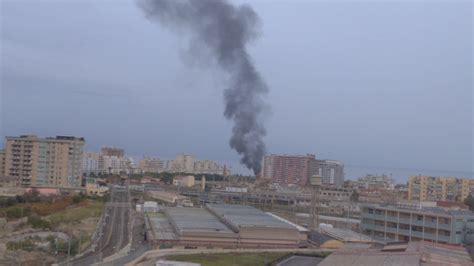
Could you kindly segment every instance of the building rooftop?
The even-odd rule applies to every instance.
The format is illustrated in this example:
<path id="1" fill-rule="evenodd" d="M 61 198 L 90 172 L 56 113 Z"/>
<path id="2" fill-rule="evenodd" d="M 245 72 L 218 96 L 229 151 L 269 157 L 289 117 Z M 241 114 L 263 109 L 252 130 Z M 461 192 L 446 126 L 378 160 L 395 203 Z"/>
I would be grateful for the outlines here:
<path id="1" fill-rule="evenodd" d="M 208 204 L 207 206 L 213 213 L 229 222 L 233 226 L 237 228 L 248 226 L 274 227 L 281 228 L 289 228 L 296 229 L 295 227 L 262 211 L 250 206 L 244 205 L 218 204 Z"/>
<path id="2" fill-rule="evenodd" d="M 326 226 L 320 225 L 320 232 L 325 235 L 329 236 L 335 239 L 339 240 L 343 242 L 369 243 L 375 242 L 374 241 L 371 237 L 353 231 L 349 229 L 335 228 L 334 228 L 330 226 Z"/>
<path id="3" fill-rule="evenodd" d="M 422 212 L 428 214 L 438 215 L 455 216 L 474 216 L 474 212 L 467 210 L 452 210 L 439 207 L 429 207 L 431 206 L 425 207 L 426 206 L 411 207 L 406 205 L 402 205 L 396 206 L 397 205 L 379 204 L 364 204 L 365 206 L 375 208 L 381 208 L 393 210 L 397 211 L 398 210 L 404 210 L 414 212 Z"/>
<path id="4" fill-rule="evenodd" d="M 347 245 L 328 256 L 320 265 L 324 266 L 329 265 L 393 265 L 474 265 L 468 253 L 464 247 L 423 241 L 416 241 L 407 243 L 398 243 L 394 245 L 387 246 L 383 249 L 379 249 L 367 246 L 368 247 Z"/>
<path id="5" fill-rule="evenodd" d="M 181 235 L 186 232 L 216 232 L 233 234 L 233 232 L 216 217 L 207 210 L 203 208 L 194 208 L 174 207 L 166 208 L 166 214 L 167 214 L 178 233 Z"/>
<path id="6" fill-rule="evenodd" d="M 305 233 L 310 231 L 306 228 L 302 226 L 296 224 L 281 217 L 276 215 L 269 212 L 265 212 L 268 214 L 273 217 L 286 223 L 292 226 L 298 230 L 299 232 L 303 232 Z"/>
<path id="7" fill-rule="evenodd" d="M 173 227 L 168 219 L 161 213 L 152 213 L 148 212 L 150 213 L 146 213 L 146 215 L 150 224 L 150 227 L 152 231 L 154 239 L 157 240 L 176 240 L 179 238 L 178 237 L 175 232 L 174 233 Z"/>
<path id="8" fill-rule="evenodd" d="M 145 203 L 144 201 L 143 207 L 146 208 L 157 208 L 158 206 L 157 202 L 153 201 L 146 201 Z"/>

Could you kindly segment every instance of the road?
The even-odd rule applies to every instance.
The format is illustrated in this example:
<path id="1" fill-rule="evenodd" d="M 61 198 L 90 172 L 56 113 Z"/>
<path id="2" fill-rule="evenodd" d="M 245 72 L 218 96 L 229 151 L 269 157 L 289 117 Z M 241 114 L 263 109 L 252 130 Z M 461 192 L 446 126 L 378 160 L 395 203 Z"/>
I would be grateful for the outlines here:
<path id="1" fill-rule="evenodd" d="M 122 187 L 113 187 L 111 190 L 110 202 L 107 203 L 101 220 L 100 221 L 98 232 L 96 239 L 93 239 L 93 244 L 92 249 L 80 257 L 71 261 L 72 265 L 89 265 L 100 262 L 105 258 L 110 256 L 116 253 L 126 246 L 129 242 L 130 228 L 130 214 L 131 210 L 128 191 Z"/>

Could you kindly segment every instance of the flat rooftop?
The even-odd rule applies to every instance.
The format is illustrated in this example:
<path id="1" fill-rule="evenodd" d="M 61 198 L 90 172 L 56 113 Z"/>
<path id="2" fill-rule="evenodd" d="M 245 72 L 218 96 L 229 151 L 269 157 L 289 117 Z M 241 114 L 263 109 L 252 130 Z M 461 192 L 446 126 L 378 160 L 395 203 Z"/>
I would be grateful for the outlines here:
<path id="1" fill-rule="evenodd" d="M 371 243 L 375 241 L 371 237 L 353 231 L 349 229 L 338 228 L 334 228 L 329 226 L 321 226 L 320 224 L 320 232 L 325 235 L 329 236 L 335 239 L 339 240 L 343 242 Z"/>
<path id="2" fill-rule="evenodd" d="M 172 225 L 168 219 L 166 218 L 164 214 L 160 213 L 154 213 L 150 212 L 146 214 L 150 223 L 150 226 L 152 230 L 154 238 L 154 240 L 176 240 L 179 238 L 178 237 L 174 231 Z"/>
<path id="3" fill-rule="evenodd" d="M 253 207 L 245 205 L 218 204 L 217 204 L 208 204 L 207 207 L 217 215 L 224 219 L 236 227 L 253 226 L 270 227 L 283 228 L 287 228 L 296 229 L 295 227 L 287 223 Z"/>
<path id="4" fill-rule="evenodd" d="M 436 215 L 457 216 L 474 216 L 474 212 L 467 210 L 448 210 L 438 207 L 427 207 L 423 206 L 418 208 L 409 207 L 405 206 L 390 205 L 386 204 L 363 204 L 363 206 L 374 208 L 387 209 L 389 210 L 400 211 L 414 212 L 430 214 Z"/>
<path id="5" fill-rule="evenodd" d="M 216 217 L 207 210 L 203 208 L 195 208 L 173 207 L 166 208 L 166 212 L 171 221 L 180 235 L 186 232 L 216 232 L 233 234 L 234 232 L 225 225 Z"/>

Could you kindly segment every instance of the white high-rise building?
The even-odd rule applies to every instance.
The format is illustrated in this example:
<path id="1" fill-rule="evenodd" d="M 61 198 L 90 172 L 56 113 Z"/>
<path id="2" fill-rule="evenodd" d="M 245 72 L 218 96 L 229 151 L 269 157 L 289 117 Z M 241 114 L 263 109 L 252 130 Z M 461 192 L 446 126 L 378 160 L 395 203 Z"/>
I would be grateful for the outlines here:
<path id="1" fill-rule="evenodd" d="M 99 172 L 99 154 L 95 152 L 87 152 L 87 151 L 83 153 L 82 164 L 82 172 L 87 175 L 95 174 L 96 176 Z"/>

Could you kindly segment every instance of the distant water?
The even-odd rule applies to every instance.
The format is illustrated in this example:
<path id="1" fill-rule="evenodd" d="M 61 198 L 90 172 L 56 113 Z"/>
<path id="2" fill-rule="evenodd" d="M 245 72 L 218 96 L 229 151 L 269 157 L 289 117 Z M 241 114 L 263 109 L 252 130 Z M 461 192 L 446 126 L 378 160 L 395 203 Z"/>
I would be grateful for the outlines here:
<path id="1" fill-rule="evenodd" d="M 474 173 L 472 172 L 451 171 L 420 169 L 394 168 L 368 167 L 361 166 L 345 165 L 344 169 L 345 171 L 345 180 L 353 180 L 368 174 L 376 175 L 380 175 L 384 174 L 391 177 L 398 183 L 406 183 L 409 176 L 421 175 L 434 176 L 446 176 L 464 178 L 474 178 Z"/>

